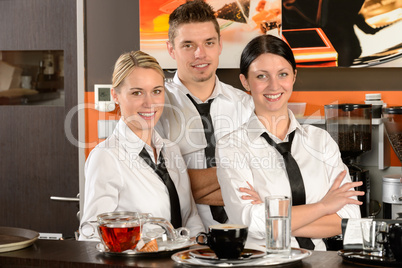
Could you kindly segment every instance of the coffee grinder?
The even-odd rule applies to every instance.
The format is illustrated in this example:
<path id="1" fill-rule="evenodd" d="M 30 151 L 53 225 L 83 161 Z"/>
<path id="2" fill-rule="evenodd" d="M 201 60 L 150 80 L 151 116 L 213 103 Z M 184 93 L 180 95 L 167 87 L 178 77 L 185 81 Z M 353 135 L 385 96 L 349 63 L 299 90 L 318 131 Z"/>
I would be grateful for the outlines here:
<path id="1" fill-rule="evenodd" d="M 383 219 L 402 219 L 402 169 L 401 173 L 388 175 L 383 177 L 383 190 L 382 194 L 383 208 Z M 382 120 L 384 124 L 386 133 L 392 147 L 402 164 L 402 106 L 394 106 L 396 107 L 383 108 L 383 118 Z"/>
<path id="2" fill-rule="evenodd" d="M 360 207 L 361 217 L 366 217 L 370 216 L 369 210 L 370 198 L 370 186 L 369 171 L 364 169 L 358 165 L 359 156 L 371 150 L 371 136 L 372 127 L 371 123 L 372 115 L 372 104 L 331 104 L 325 106 L 326 129 L 339 146 L 341 154 L 341 158 L 348 168 L 350 176 L 352 181 L 363 181 L 363 185 L 358 187 L 357 190 L 366 192 L 364 196 L 358 196 L 358 200 L 364 203 Z"/>

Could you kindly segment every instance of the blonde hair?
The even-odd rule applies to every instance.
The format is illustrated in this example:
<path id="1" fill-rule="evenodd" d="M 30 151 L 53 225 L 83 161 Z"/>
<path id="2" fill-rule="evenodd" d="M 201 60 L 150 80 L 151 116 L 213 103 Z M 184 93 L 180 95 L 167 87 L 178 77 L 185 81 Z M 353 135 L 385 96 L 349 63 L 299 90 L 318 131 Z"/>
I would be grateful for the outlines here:
<path id="1" fill-rule="evenodd" d="M 165 78 L 163 70 L 156 59 L 148 54 L 144 52 L 137 50 L 139 51 L 132 51 L 121 55 L 116 62 L 114 68 L 112 80 L 112 87 L 119 93 L 119 87 L 127 76 L 137 67 L 145 68 L 149 69 L 153 69 L 159 73 L 160 73 L 163 78 Z"/>

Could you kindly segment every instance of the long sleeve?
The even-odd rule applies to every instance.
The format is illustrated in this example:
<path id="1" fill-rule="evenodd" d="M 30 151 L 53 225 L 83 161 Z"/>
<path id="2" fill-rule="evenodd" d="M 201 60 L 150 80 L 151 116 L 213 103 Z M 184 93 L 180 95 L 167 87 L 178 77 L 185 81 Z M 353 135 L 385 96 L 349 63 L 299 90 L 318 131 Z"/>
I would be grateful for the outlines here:
<path id="1" fill-rule="evenodd" d="M 249 236 L 258 239 L 264 239 L 265 235 L 265 211 L 264 204 L 253 205 L 249 200 L 241 200 L 242 193 L 237 190 L 241 187 L 245 187 L 248 188 L 247 182 L 254 186 L 254 175 L 247 159 L 247 155 L 238 148 L 229 146 L 217 146 L 216 154 L 218 166 L 217 171 L 218 179 L 221 187 L 223 199 L 225 204 L 225 210 L 228 215 L 230 223 L 239 224 L 244 224 L 249 226 Z M 255 188 L 262 198 L 264 197 L 264 193 L 258 191 L 258 188 Z"/>
<path id="2" fill-rule="evenodd" d="M 115 157 L 105 150 L 94 149 L 91 153 L 86 162 L 85 169 L 85 188 L 84 213 L 82 217 L 82 222 L 89 220 L 95 220 L 97 215 L 101 213 L 115 211 L 118 206 L 119 200 L 119 192 L 123 184 L 119 170 L 119 167 L 115 161 Z"/>

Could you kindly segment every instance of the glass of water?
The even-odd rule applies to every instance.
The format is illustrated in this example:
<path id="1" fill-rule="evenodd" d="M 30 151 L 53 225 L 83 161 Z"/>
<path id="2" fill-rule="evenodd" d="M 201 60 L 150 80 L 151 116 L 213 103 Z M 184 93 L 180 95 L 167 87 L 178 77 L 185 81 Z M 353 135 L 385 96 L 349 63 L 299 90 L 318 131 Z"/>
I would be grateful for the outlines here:
<path id="1" fill-rule="evenodd" d="M 363 251 L 365 254 L 379 256 L 384 256 L 384 246 L 387 242 L 388 226 L 386 222 L 371 220 L 369 220 L 365 220 L 361 222 L 361 226 L 363 242 Z"/>
<path id="2" fill-rule="evenodd" d="M 285 257 L 290 257 L 291 249 L 291 208 L 292 204 L 291 197 L 285 196 L 269 196 L 265 198 L 266 226 L 266 244 L 267 254 L 274 254 Z"/>

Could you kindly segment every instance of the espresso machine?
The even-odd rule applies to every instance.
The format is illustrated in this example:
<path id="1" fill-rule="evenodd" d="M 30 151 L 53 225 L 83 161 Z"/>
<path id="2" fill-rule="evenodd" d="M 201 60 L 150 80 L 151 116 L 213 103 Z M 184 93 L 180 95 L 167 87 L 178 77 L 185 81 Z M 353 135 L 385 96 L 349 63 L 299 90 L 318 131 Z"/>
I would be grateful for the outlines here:
<path id="1" fill-rule="evenodd" d="M 382 193 L 383 209 L 383 219 L 402 219 L 402 169 L 401 173 L 388 175 L 383 177 L 383 189 Z M 394 106 L 396 107 L 383 108 L 383 121 L 388 139 L 392 147 L 402 164 L 402 106 Z"/>
<path id="2" fill-rule="evenodd" d="M 358 162 L 359 156 L 371 150 L 371 136 L 372 127 L 371 123 L 372 115 L 372 104 L 331 104 L 325 106 L 326 129 L 339 146 L 342 159 L 348 168 L 350 176 L 352 181 L 363 181 L 363 185 L 356 188 L 356 190 L 365 192 L 365 196 L 358 196 L 358 200 L 364 203 L 360 206 L 361 216 L 362 218 L 370 216 L 369 208 L 370 204 L 370 184 L 369 171 L 362 168 Z"/>

